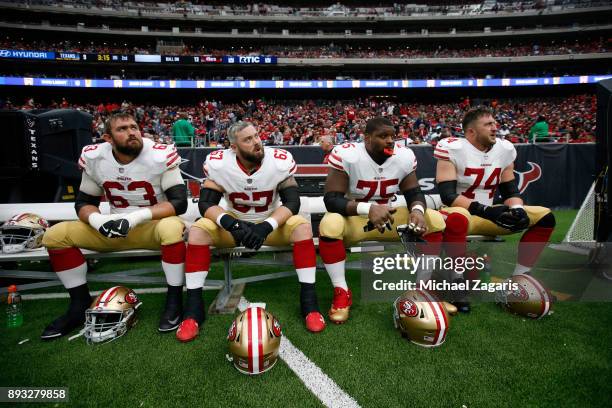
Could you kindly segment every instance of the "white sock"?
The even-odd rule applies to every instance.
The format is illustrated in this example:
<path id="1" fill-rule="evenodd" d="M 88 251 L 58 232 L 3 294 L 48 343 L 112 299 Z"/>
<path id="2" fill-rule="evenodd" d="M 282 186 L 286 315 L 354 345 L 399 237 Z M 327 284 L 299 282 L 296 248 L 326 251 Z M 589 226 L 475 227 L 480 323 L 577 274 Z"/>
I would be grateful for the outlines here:
<path id="1" fill-rule="evenodd" d="M 330 264 L 325 264 L 325 267 L 330 277 L 333 286 L 342 288 L 345 290 L 349 290 L 345 278 L 345 259 L 336 263 Z"/>
<path id="2" fill-rule="evenodd" d="M 531 271 L 531 267 L 524 266 L 517 263 L 515 267 L 515 269 L 513 273 L 513 276 L 519 275 L 527 273 Z"/>
<path id="3" fill-rule="evenodd" d="M 165 274 L 168 285 L 173 286 L 182 286 L 184 279 L 184 263 L 177 264 L 173 264 L 162 261 L 162 268 Z"/>
<path id="4" fill-rule="evenodd" d="M 187 289 L 194 289 L 203 288 L 206 277 L 207 277 L 208 271 L 200 271 L 198 272 L 194 272 L 186 273 L 185 276 L 186 285 Z"/>
<path id="5" fill-rule="evenodd" d="M 309 268 L 304 268 L 296 269 L 296 270 L 298 277 L 298 281 L 301 283 L 307 283 L 311 284 L 315 283 L 316 279 L 316 267 L 307 267 Z"/>
<path id="6" fill-rule="evenodd" d="M 60 272 L 56 272 L 58 277 L 66 289 L 70 289 L 87 283 L 86 277 L 87 271 L 87 263 L 83 262 L 82 264 L 77 266 L 71 269 L 64 270 Z"/>

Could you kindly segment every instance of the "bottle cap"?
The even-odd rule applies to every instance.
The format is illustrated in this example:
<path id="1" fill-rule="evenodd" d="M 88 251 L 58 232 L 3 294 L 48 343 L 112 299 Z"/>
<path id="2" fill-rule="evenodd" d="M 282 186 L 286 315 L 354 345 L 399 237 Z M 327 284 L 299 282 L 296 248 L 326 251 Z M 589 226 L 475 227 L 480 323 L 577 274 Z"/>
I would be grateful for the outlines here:
<path id="1" fill-rule="evenodd" d="M 10 285 L 8 288 L 8 292 L 11 293 L 13 293 L 17 291 L 17 289 L 16 285 Z"/>

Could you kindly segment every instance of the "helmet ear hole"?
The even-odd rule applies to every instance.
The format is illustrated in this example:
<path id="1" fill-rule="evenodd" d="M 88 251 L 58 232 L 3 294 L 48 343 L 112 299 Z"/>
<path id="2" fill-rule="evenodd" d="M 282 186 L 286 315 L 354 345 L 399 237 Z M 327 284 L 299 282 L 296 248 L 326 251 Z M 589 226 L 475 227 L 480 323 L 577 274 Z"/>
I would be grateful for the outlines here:
<path id="1" fill-rule="evenodd" d="M 420 311 L 419 318 L 422 319 L 425 317 L 424 312 L 424 308 L 420 308 Z"/>

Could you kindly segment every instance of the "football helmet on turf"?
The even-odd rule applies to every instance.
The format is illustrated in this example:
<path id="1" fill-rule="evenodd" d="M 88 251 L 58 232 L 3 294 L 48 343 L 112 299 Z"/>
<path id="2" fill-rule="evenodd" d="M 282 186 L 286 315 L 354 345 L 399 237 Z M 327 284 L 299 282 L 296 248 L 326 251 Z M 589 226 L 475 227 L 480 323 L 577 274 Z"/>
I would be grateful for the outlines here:
<path id="1" fill-rule="evenodd" d="M 543 285 L 543 284 L 533 277 L 529 275 L 522 274 L 513 276 L 504 282 L 507 284 L 515 284 L 515 289 L 501 290 L 496 292 L 496 300 L 503 308 L 511 313 L 516 314 L 534 319 L 539 319 L 547 315 L 551 312 L 551 308 L 553 301 L 553 297 Z"/>
<path id="2" fill-rule="evenodd" d="M 420 346 L 427 347 L 434 347 L 439 346 L 444 343 L 450 324 L 450 315 L 457 315 L 457 308 L 446 302 L 441 302 L 434 296 L 426 290 L 409 290 L 404 293 L 395 300 L 394 305 L 394 319 L 395 327 L 400 330 L 402 336 L 406 337 L 412 342 Z"/>
<path id="3" fill-rule="evenodd" d="M 228 333 L 229 350 L 233 364 L 237 370 L 244 374 L 253 375 L 260 374 L 272 368 L 278 359 L 280 344 L 282 333 L 280 324 L 274 316 L 261 307 L 250 307 L 234 319 Z"/>
<path id="4" fill-rule="evenodd" d="M 35 249 L 42 247 L 42 240 L 44 233 L 50 224 L 43 218 L 35 214 L 29 213 L 23 213 L 13 216 L 0 227 L 0 240 L 2 247 L 2 252 L 7 254 L 21 252 L 27 249 Z"/>
<path id="5" fill-rule="evenodd" d="M 141 304 L 134 291 L 126 287 L 120 286 L 116 286 L 102 292 L 94 301 L 89 309 L 86 310 L 86 320 L 84 330 L 84 335 L 88 343 L 103 343 L 115 340 L 125 334 L 136 322 L 136 310 Z"/>

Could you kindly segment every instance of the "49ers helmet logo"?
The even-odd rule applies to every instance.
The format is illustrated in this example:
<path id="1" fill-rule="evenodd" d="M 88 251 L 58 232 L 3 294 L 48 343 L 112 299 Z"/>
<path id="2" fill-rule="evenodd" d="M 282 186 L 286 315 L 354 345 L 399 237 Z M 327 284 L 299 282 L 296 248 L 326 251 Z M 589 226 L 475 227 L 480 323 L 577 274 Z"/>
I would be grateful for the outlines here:
<path id="1" fill-rule="evenodd" d="M 228 332 L 228 337 L 226 338 L 230 341 L 234 341 L 234 340 L 236 337 L 237 331 L 236 324 L 235 320 L 234 320 Z"/>
<path id="2" fill-rule="evenodd" d="M 522 285 L 518 285 L 518 288 L 510 293 L 508 297 L 510 300 L 515 301 L 526 301 L 530 298 L 526 290 Z"/>
<path id="3" fill-rule="evenodd" d="M 540 179 L 542 174 L 542 170 L 540 166 L 536 163 L 532 162 L 527 162 L 531 169 L 525 172 L 514 171 L 518 177 L 518 188 L 521 195 L 525 191 L 529 184 L 536 181 Z"/>
<path id="4" fill-rule="evenodd" d="M 408 317 L 415 317 L 418 313 L 417 307 L 416 306 L 411 300 L 407 299 L 403 299 L 400 303 L 399 305 L 399 309 L 400 313 L 401 313 Z"/>
<path id="5" fill-rule="evenodd" d="M 134 304 L 138 303 L 138 299 L 135 293 L 136 292 L 131 291 L 127 293 L 125 297 L 126 302 L 130 304 Z"/>
<path id="6" fill-rule="evenodd" d="M 280 337 L 282 334 L 282 332 L 280 324 L 278 321 L 279 320 L 274 319 L 273 321 L 273 325 L 272 329 L 274 334 L 276 337 Z"/>

